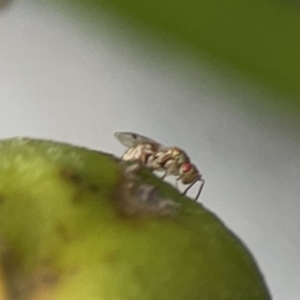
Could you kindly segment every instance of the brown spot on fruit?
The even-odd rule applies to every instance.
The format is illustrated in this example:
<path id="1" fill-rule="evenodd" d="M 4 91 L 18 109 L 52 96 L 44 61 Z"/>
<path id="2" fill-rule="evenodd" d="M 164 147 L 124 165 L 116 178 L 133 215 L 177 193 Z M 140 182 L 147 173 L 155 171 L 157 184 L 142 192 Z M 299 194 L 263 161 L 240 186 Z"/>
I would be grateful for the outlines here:
<path id="1" fill-rule="evenodd" d="M 74 184 L 79 185 L 81 184 L 83 180 L 81 176 L 73 170 L 67 169 L 62 169 L 60 173 L 62 177 L 68 180 Z"/>
<path id="2" fill-rule="evenodd" d="M 90 184 L 89 186 L 89 190 L 93 193 L 99 193 L 100 191 L 100 187 L 98 185 L 94 184 Z"/>
<path id="3" fill-rule="evenodd" d="M 69 229 L 62 223 L 56 226 L 56 231 L 59 236 L 64 242 L 68 243 L 72 239 L 72 235 Z"/>
<path id="4" fill-rule="evenodd" d="M 29 289 L 27 292 L 27 297 L 21 298 L 20 299 L 43 300 L 54 299 L 52 294 L 55 288 L 55 287 L 59 282 L 59 273 L 54 271 L 50 269 L 52 268 L 43 267 L 41 269 L 35 270 L 31 277 L 30 277 L 26 280 L 27 282 L 27 286 Z"/>

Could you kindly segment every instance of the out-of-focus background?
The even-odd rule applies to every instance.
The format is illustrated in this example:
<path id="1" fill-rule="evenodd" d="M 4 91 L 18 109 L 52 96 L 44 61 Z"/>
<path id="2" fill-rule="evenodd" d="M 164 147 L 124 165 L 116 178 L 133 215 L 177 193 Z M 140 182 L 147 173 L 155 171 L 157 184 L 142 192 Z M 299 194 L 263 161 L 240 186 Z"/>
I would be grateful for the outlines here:
<path id="1" fill-rule="evenodd" d="M 150 137 L 166 145 L 176 145 L 186 150 L 204 175 L 206 182 L 200 201 L 209 209 L 215 212 L 244 242 L 255 256 L 275 300 L 300 300 L 300 294 L 300 150 L 300 118 L 299 114 L 300 84 L 300 6 L 292 1 L 209 1 L 187 1 L 180 7 L 181 1 L 164 1 L 105 1 L 5 0 L 0 5 L 0 137 L 26 136 L 64 141 L 111 152 L 119 156 L 125 150 L 112 135 L 116 131 L 133 131 Z M 192 197 L 196 188 L 189 193 Z"/>

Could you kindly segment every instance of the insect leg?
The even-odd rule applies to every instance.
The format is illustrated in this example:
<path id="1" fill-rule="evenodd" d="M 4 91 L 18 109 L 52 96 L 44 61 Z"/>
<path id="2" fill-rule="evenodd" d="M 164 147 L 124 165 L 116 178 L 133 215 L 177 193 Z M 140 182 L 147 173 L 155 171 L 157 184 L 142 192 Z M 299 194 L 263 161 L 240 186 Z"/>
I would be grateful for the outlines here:
<path id="1" fill-rule="evenodd" d="M 169 171 L 166 171 L 161 178 L 162 181 L 169 173 L 167 172 Z"/>
<path id="2" fill-rule="evenodd" d="M 184 191 L 182 194 L 183 195 L 185 195 L 188 191 L 197 181 L 201 181 L 201 184 L 198 192 L 195 198 L 195 201 L 197 201 L 200 195 L 205 182 L 206 181 L 202 179 L 198 179 L 196 180 L 189 185 Z"/>
<path id="3" fill-rule="evenodd" d="M 172 174 L 173 169 L 176 165 L 176 162 L 174 161 L 170 161 L 170 160 L 166 162 L 165 163 L 165 164 L 160 167 L 167 169 L 165 173 L 164 174 L 161 179 L 164 179 L 167 175 Z M 169 163 L 168 165 L 166 164 Z"/>
<path id="4" fill-rule="evenodd" d="M 198 180 L 202 183 L 201 184 L 199 188 L 199 190 L 195 198 L 195 201 L 196 203 L 200 195 L 204 185 L 205 181 L 204 179 L 203 179 Z"/>
<path id="5" fill-rule="evenodd" d="M 178 182 L 181 178 L 182 177 L 178 177 L 177 179 L 176 177 L 175 186 L 178 190 Z"/>

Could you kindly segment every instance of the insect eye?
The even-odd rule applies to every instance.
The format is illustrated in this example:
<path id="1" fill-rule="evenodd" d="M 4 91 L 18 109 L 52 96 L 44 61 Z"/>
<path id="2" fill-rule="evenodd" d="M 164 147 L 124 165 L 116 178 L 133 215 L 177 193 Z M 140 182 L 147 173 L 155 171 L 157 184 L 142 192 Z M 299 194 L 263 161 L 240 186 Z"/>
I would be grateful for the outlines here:
<path id="1" fill-rule="evenodd" d="M 132 136 L 134 139 L 137 139 L 137 135 L 133 133 Z"/>
<path id="2" fill-rule="evenodd" d="M 182 172 L 184 173 L 188 172 L 192 169 L 192 165 L 189 163 L 185 163 L 180 167 L 182 168 Z"/>

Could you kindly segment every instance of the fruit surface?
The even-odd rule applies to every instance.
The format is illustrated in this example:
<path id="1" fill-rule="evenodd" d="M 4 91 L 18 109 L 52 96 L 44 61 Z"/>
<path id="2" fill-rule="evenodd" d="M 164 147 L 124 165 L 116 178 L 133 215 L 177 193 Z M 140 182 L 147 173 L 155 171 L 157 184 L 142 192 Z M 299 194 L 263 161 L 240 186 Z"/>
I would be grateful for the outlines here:
<path id="1" fill-rule="evenodd" d="M 265 283 L 252 257 L 244 246 L 215 216 L 200 205 L 180 196 L 176 190 L 145 170 L 130 169 L 111 155 L 61 143 L 27 139 L 11 139 L 0 142 L 0 292 L 4 299 L 18 299 L 155 300 L 261 300 L 270 299 Z"/>

